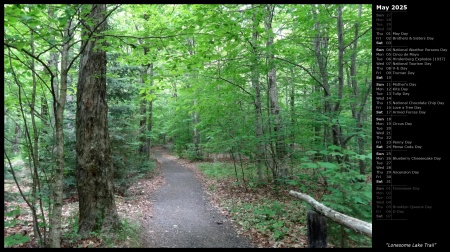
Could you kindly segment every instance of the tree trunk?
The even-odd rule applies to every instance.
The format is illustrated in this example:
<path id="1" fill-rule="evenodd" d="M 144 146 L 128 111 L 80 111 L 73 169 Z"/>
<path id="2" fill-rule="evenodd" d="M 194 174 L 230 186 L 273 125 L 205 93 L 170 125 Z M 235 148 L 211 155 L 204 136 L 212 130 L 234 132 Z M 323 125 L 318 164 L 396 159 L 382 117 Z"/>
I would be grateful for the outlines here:
<path id="1" fill-rule="evenodd" d="M 140 135 L 139 139 L 140 143 L 139 149 L 139 153 L 142 154 L 148 155 L 149 151 L 149 146 L 147 142 L 147 136 L 146 131 L 148 126 L 147 123 L 147 110 L 146 112 L 148 102 L 146 98 L 147 93 L 143 92 L 141 95 L 140 106 L 140 119 L 139 123 Z M 142 87 L 144 88 L 145 86 L 146 81 L 147 77 L 147 72 L 149 68 L 149 67 L 148 63 L 147 65 L 141 65 L 142 69 L 140 71 L 140 75 Z M 144 56 L 145 58 L 148 53 L 149 49 L 148 48 L 144 46 L 143 49 Z M 143 42 L 142 39 L 139 39 L 139 44 L 143 46 Z M 136 30 L 138 30 L 138 26 L 136 24 Z"/>
<path id="2" fill-rule="evenodd" d="M 317 60 L 317 64 L 319 68 L 320 77 L 321 81 L 320 85 L 323 90 L 323 95 L 324 99 L 323 104 L 323 114 L 332 117 L 331 96 L 328 73 L 326 68 L 327 66 L 327 59 L 326 57 L 328 49 L 328 33 L 322 31 L 321 24 L 317 16 L 318 11 L 318 6 L 313 6 L 312 9 L 313 18 L 315 21 L 314 28 L 316 32 L 314 42 L 314 52 Z M 322 128 L 323 130 L 323 145 L 326 146 L 328 142 L 329 128 L 325 123 Z M 316 129 L 316 131 L 321 128 L 319 125 Z"/>
<path id="3" fill-rule="evenodd" d="M 52 190 L 53 208 L 49 220 L 50 224 L 49 237 L 49 242 L 48 246 L 54 248 L 60 248 L 61 232 L 61 222 L 63 199 L 64 169 L 64 126 L 63 121 L 64 109 L 66 101 L 67 87 L 68 61 L 69 41 L 64 43 L 61 53 L 61 70 L 60 85 L 59 95 L 57 91 L 53 99 L 59 101 L 53 104 L 56 106 L 55 121 L 57 153 L 56 164 L 56 169 L 54 174 L 54 178 Z M 65 28 L 64 35 L 65 37 L 69 37 L 70 23 L 67 23 Z"/>
<path id="4" fill-rule="evenodd" d="M 91 231 L 100 231 L 118 227 L 118 216 L 114 199 L 113 172 L 110 143 L 108 130 L 106 90 L 106 52 L 96 47 L 101 46 L 97 40 L 104 38 L 100 37 L 82 42 L 82 47 L 86 46 L 81 55 L 79 77 L 77 87 L 76 136 L 76 149 L 77 187 L 79 198 L 79 228 L 78 233 L 83 237 L 88 237 Z M 97 32 L 101 34 L 106 28 L 105 4 L 92 5 L 88 18 L 94 20 L 92 28 L 98 25 Z M 83 31 L 84 35 L 89 35 L 88 31 Z"/>
<path id="5" fill-rule="evenodd" d="M 200 142 L 200 136 L 198 131 L 197 126 L 199 122 L 198 117 L 198 113 L 194 111 L 192 117 L 193 115 L 193 140 L 195 156 L 196 158 L 200 158 L 201 155 L 200 150 L 199 144 Z M 197 101 L 198 100 L 194 99 L 194 109 L 196 109 L 197 105 Z"/>
<path id="6" fill-rule="evenodd" d="M 273 49 L 274 37 L 272 28 L 272 24 L 275 6 L 276 5 L 268 4 L 266 7 L 267 13 L 265 21 L 265 28 L 268 35 L 268 39 L 266 45 L 268 53 L 267 58 L 267 62 L 269 67 L 268 78 L 268 90 L 270 102 L 270 113 L 273 118 L 274 122 L 273 127 L 273 131 L 275 135 L 275 161 L 274 168 L 280 173 L 276 175 L 281 178 L 289 176 L 289 172 L 288 167 L 284 159 L 286 155 L 286 148 L 284 142 L 283 130 L 282 128 L 280 110 L 278 99 L 278 91 L 276 75 L 276 66 L 275 66 Z"/>
<path id="7" fill-rule="evenodd" d="M 363 108 L 364 108 L 367 100 L 367 96 L 370 92 L 371 88 L 361 97 L 356 77 L 357 71 L 356 63 L 357 59 L 357 50 L 359 31 L 359 22 L 355 22 L 355 27 L 354 42 L 352 48 L 350 72 L 351 85 L 353 88 L 353 98 L 354 102 L 351 104 L 352 116 L 356 121 L 356 125 L 358 153 L 360 155 L 364 154 L 364 139 L 361 135 L 363 128 L 363 124 L 362 115 L 364 112 Z M 362 175 L 366 174 L 366 165 L 364 160 L 359 159 L 359 170 Z M 358 12 L 358 18 L 362 17 L 361 16 L 362 10 L 362 5 L 359 5 Z M 357 106 L 358 102 L 361 98 L 359 109 Z M 371 85 L 368 86 L 371 87 Z"/>
<path id="8" fill-rule="evenodd" d="M 296 134 L 297 134 L 298 130 L 295 130 L 296 121 L 295 110 L 295 89 L 294 80 L 295 80 L 293 67 L 290 70 L 291 77 L 290 90 L 289 108 L 290 110 L 290 128 L 289 132 L 290 142 L 290 150 L 292 153 L 290 156 L 290 163 L 291 175 L 293 172 L 294 164 L 295 150 L 294 150 Z"/>
<path id="9" fill-rule="evenodd" d="M 261 93 L 259 80 L 258 57 L 257 43 L 258 41 L 258 33 L 256 29 L 259 24 L 259 20 L 257 20 L 256 13 L 253 13 L 253 17 L 252 20 L 253 24 L 252 29 L 252 38 L 251 45 L 252 49 L 251 64 L 251 81 L 252 85 L 255 90 L 255 98 L 254 102 L 255 110 L 255 135 L 257 143 L 256 152 L 256 161 L 257 177 L 259 181 L 262 181 L 262 167 L 264 151 L 264 147 L 262 141 L 262 121 L 261 98 Z"/>
<path id="10" fill-rule="evenodd" d="M 19 140 L 21 136 L 20 133 L 20 126 L 17 124 L 16 124 L 14 132 L 14 142 L 12 148 L 14 154 L 18 154 L 20 150 Z"/>
<path id="11" fill-rule="evenodd" d="M 140 105 L 140 109 L 139 134 L 139 143 L 140 141 L 139 149 L 139 153 L 141 154 L 145 154 L 146 152 L 146 135 L 147 119 L 146 108 L 147 102 L 145 93 L 142 93 L 141 96 Z M 141 70 L 141 82 L 144 87 L 145 84 L 144 75 L 146 74 L 146 70 Z"/>
<path id="12" fill-rule="evenodd" d="M 200 145 L 200 135 L 197 126 L 199 122 L 198 117 L 198 113 L 196 112 L 197 106 L 197 101 L 198 100 L 194 99 L 193 104 L 194 109 L 192 113 L 192 117 L 193 123 L 192 128 L 193 126 L 193 139 L 194 151 L 195 157 L 196 159 L 201 157 L 201 153 L 199 143 Z M 187 41 L 189 45 L 188 49 L 189 55 L 193 56 L 195 53 L 195 45 L 194 38 L 191 39 L 189 38 L 188 37 Z M 196 77 L 194 73 L 194 78 Z"/>
<path id="13" fill-rule="evenodd" d="M 147 126 L 147 130 L 149 133 L 150 134 L 152 130 L 153 123 L 152 119 L 153 113 L 153 103 L 151 99 L 148 103 L 148 113 Z M 147 155 L 149 159 L 151 156 L 151 145 L 152 147 L 151 137 L 149 134 L 147 137 Z M 150 74 L 150 86 L 154 85 L 153 84 L 153 64 L 152 62 L 149 66 Z"/>
<path id="14" fill-rule="evenodd" d="M 40 187 L 40 182 L 38 174 L 39 164 L 39 135 L 36 123 L 36 90 L 37 86 L 34 57 L 31 60 L 30 68 L 32 71 L 33 88 L 32 93 L 32 98 L 30 106 L 30 114 L 32 123 L 33 135 L 33 141 L 32 152 L 31 152 L 33 164 L 33 169 L 31 169 L 32 181 L 32 189 L 31 202 L 33 214 L 33 230 L 34 236 L 38 238 L 38 244 L 41 245 L 46 242 L 45 241 L 46 236 L 42 237 L 39 227 L 36 212 L 36 203 L 38 200 L 41 213 L 43 213 L 42 204 L 42 197 L 37 197 L 37 192 L 41 192 Z M 34 34 L 32 30 L 30 36 L 31 51 L 33 55 L 35 54 L 34 41 Z M 46 224 L 45 218 L 43 215 L 43 223 Z"/>
<path id="15" fill-rule="evenodd" d="M 336 118 L 339 113 L 341 100 L 342 98 L 342 93 L 344 84 L 343 63 L 344 44 L 343 37 L 343 31 L 342 10 L 342 6 L 338 4 L 337 11 L 337 18 L 338 52 L 338 90 L 337 99 L 334 107 L 332 111 L 332 116 Z M 341 147 L 344 149 L 346 146 L 346 141 L 344 141 L 343 135 L 342 131 L 337 122 L 332 124 L 332 128 L 333 144 Z M 342 161 L 340 156 L 336 156 L 338 162 Z"/>

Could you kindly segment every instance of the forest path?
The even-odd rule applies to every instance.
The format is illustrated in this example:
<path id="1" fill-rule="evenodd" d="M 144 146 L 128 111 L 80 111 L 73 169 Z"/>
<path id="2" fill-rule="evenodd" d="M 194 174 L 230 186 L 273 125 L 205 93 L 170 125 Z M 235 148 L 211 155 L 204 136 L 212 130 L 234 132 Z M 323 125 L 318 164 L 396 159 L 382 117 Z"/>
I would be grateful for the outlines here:
<path id="1" fill-rule="evenodd" d="M 145 246 L 150 247 L 189 248 L 199 248 L 203 247 L 214 248 L 219 248 L 223 247 L 236 248 L 240 247 L 244 248 L 253 247 L 252 243 L 245 238 L 238 235 L 227 218 L 218 212 L 210 203 L 200 183 L 192 171 L 179 164 L 169 151 L 164 149 L 156 149 L 155 154 L 157 159 L 162 165 L 162 172 L 166 182 L 156 191 L 150 196 L 153 202 L 153 216 L 146 225 L 146 233 Z"/>

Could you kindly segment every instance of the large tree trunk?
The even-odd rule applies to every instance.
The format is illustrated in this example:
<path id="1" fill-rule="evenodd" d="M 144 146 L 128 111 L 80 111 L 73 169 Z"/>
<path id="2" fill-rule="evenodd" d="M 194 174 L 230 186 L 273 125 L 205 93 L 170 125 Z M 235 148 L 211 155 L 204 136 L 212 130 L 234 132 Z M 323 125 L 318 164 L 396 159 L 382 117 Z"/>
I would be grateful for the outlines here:
<path id="1" fill-rule="evenodd" d="M 97 43 L 102 36 L 83 42 L 82 47 L 86 45 L 80 59 L 80 68 L 77 89 L 76 134 L 76 150 L 77 186 L 79 197 L 79 234 L 83 237 L 87 237 L 91 231 L 107 230 L 118 226 L 118 216 L 114 199 L 113 170 L 107 120 L 106 79 L 106 52 L 96 47 L 101 45 Z M 103 32 L 106 28 L 105 4 L 91 5 L 91 11 L 87 18 L 93 19 L 93 25 L 91 29 L 98 25 L 97 33 Z M 84 35 L 88 35 L 88 31 L 83 31 Z"/>

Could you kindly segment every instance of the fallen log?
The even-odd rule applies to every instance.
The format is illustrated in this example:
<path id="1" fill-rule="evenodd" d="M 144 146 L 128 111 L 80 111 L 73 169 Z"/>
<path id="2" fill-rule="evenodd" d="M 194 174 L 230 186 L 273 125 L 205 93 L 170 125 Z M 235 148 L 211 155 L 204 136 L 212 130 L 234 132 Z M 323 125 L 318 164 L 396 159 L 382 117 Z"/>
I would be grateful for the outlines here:
<path id="1" fill-rule="evenodd" d="M 322 214 L 336 222 L 356 232 L 372 238 L 372 224 L 340 213 L 328 207 L 317 201 L 309 195 L 298 192 L 291 190 L 289 194 L 306 202 L 312 206 L 316 211 Z"/>

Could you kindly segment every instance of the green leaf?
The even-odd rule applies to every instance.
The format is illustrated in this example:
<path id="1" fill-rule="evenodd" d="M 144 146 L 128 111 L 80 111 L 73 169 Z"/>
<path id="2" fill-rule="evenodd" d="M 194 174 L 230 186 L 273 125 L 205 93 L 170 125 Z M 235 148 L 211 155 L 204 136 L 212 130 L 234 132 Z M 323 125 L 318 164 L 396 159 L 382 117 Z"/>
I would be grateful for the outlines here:
<path id="1" fill-rule="evenodd" d="M 310 168 L 314 169 L 319 167 L 317 164 L 313 163 L 305 163 L 302 165 L 306 168 Z"/>
<path id="2" fill-rule="evenodd" d="M 347 154 L 352 155 L 356 155 L 357 153 L 353 151 L 349 150 L 345 150 L 344 153 Z"/>
<path id="3" fill-rule="evenodd" d="M 6 216 L 9 217 L 14 217 L 12 216 L 20 215 L 20 206 L 17 206 L 16 209 L 10 211 L 5 213 Z"/>
<path id="4" fill-rule="evenodd" d="M 339 150 L 342 148 L 340 147 L 335 145 L 332 145 L 328 146 L 328 149 L 333 150 Z"/>
<path id="5" fill-rule="evenodd" d="M 27 15 L 25 15 L 21 17 L 26 21 L 30 20 L 32 17 Z"/>
<path id="6" fill-rule="evenodd" d="M 330 153 L 326 150 L 322 150 L 318 153 L 325 155 L 328 155 Z"/>
<path id="7" fill-rule="evenodd" d="M 318 164 L 322 167 L 330 169 L 334 169 L 339 167 L 334 163 L 328 162 L 327 162 L 318 162 Z"/>
<path id="8" fill-rule="evenodd" d="M 29 236 L 24 236 L 20 234 L 16 234 L 8 236 L 7 236 L 4 241 L 4 245 L 5 247 L 9 247 L 15 245 L 19 245 L 29 241 Z"/>
<path id="9" fill-rule="evenodd" d="M 333 156 L 342 156 L 340 157 L 344 156 L 344 154 L 337 152 L 330 152 L 329 154 Z"/>
<path id="10" fill-rule="evenodd" d="M 310 150 L 305 152 L 307 153 L 305 154 L 312 155 L 313 155 L 317 153 L 317 151 Z"/>

